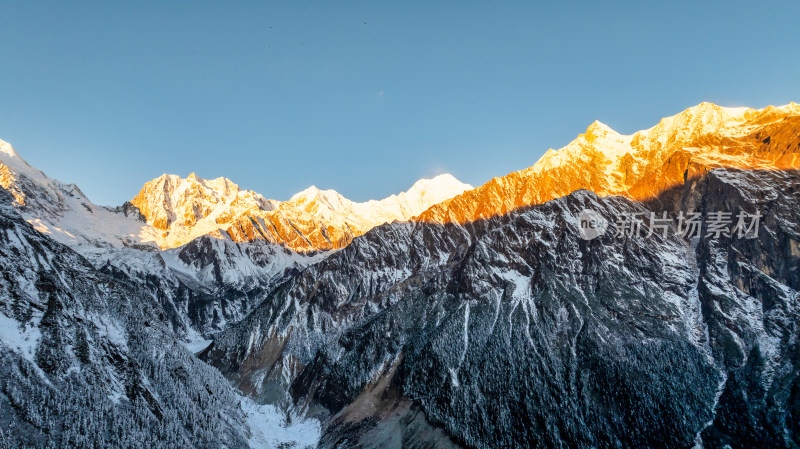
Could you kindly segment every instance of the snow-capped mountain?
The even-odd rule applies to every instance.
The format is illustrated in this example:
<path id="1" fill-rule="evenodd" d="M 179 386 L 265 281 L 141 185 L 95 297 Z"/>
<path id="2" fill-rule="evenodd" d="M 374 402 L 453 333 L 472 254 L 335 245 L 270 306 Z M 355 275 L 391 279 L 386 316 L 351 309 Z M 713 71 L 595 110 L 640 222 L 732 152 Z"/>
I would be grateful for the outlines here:
<path id="1" fill-rule="evenodd" d="M 320 190 L 313 186 L 295 195 L 285 202 L 267 199 L 256 192 L 245 190 L 226 178 L 203 180 L 192 173 L 186 178 L 166 174 L 146 183 L 132 201 L 114 209 L 94 205 L 74 184 L 65 184 L 50 178 L 30 165 L 7 143 L 0 140 L 0 185 L 12 193 L 24 216 L 41 231 L 66 244 L 99 247 L 134 247 L 158 249 L 176 248 L 204 235 L 210 235 L 240 242 L 263 240 L 302 252 L 337 249 L 347 245 L 352 239 L 375 226 L 397 220 L 405 221 L 419 214 L 431 206 L 473 188 L 448 174 L 418 181 L 407 191 L 378 201 L 352 202 L 333 190 Z"/>
<path id="2" fill-rule="evenodd" d="M 259 300 L 264 291 L 283 281 L 286 276 L 317 260 L 326 254 L 299 254 L 267 241 L 234 242 L 227 233 L 211 231 L 206 235 L 199 233 L 198 237 L 182 246 L 161 251 L 166 241 L 162 231 L 147 223 L 136 207 L 128 203 L 115 209 L 95 205 L 74 185 L 54 180 L 30 165 L 7 143 L 0 141 L 0 186 L 12 193 L 16 209 L 37 231 L 71 247 L 105 273 L 126 279 L 136 279 L 155 296 L 160 297 L 177 336 L 203 340 L 199 336 L 224 328 L 226 324 L 244 317 Z M 209 194 L 223 196 L 238 188 L 229 183 L 210 183 Z"/>
<path id="3" fill-rule="evenodd" d="M 334 190 L 321 190 L 313 186 L 295 195 L 285 203 L 267 199 L 255 192 L 241 189 L 228 179 L 203 180 L 192 174 L 185 179 L 174 175 L 164 175 L 147 183 L 130 204 L 139 209 L 149 224 L 161 232 L 161 245 L 164 249 L 179 246 L 200 236 L 222 231 L 235 241 L 249 241 L 261 239 L 280 244 L 295 251 L 313 251 L 337 249 L 347 245 L 355 237 L 378 225 L 398 220 L 405 221 L 417 215 L 434 204 L 443 201 L 472 188 L 448 174 L 418 181 L 407 191 L 378 201 L 374 200 L 362 203 L 352 202 Z"/>
<path id="4" fill-rule="evenodd" d="M 713 238 L 705 233 L 711 222 L 704 217 L 700 239 L 685 240 L 673 229 L 666 235 L 617 238 L 616 218 L 623 214 L 654 212 L 642 203 L 580 191 L 542 205 L 518 209 L 507 215 L 465 224 L 399 223 L 377 227 L 341 251 L 306 269 L 269 295 L 251 315 L 218 335 L 203 355 L 242 390 L 266 401 L 281 400 L 276 391 L 289 390 L 293 401 L 324 421 L 322 447 L 478 447 L 714 447 L 793 447 L 799 438 L 792 420 L 800 387 L 800 363 L 797 359 L 800 279 L 800 215 L 799 172 L 716 169 L 661 198 L 671 216 L 696 211 L 707 217 L 716 210 L 768 211 L 755 239 Z M 592 241 L 580 239 L 579 214 L 588 207 L 612 224 L 608 233 Z"/>
<path id="5" fill-rule="evenodd" d="M 159 233 L 140 219 L 134 210 L 128 209 L 113 210 L 93 204 L 75 184 L 66 184 L 48 177 L 44 173 L 28 164 L 7 142 L 0 141 L 0 186 L 11 192 L 21 213 L 36 229 L 60 242 L 71 246 L 110 247 L 136 246 L 144 248 L 158 249 Z"/>
<path id="6" fill-rule="evenodd" d="M 276 412 L 241 397 L 217 371 L 196 359 L 177 339 L 159 298 L 129 278 L 108 276 L 95 268 L 77 253 L 36 230 L 20 216 L 13 196 L 0 188 L 0 264 L 3 280 L 0 284 L 0 447 L 18 448 L 25 447 L 127 447 L 131 448 L 176 447 L 240 448 L 287 445 L 315 439 L 319 426 L 298 422 L 289 424 Z M 270 432 L 284 435 L 283 442 L 263 435 Z"/>
<path id="7" fill-rule="evenodd" d="M 151 181 L 147 182 L 131 202 L 143 215 L 148 223 L 158 230 L 162 238 L 160 243 L 163 248 L 173 248 L 186 243 L 195 238 L 217 231 L 236 214 L 246 213 L 251 210 L 268 211 L 277 208 L 278 202 L 269 200 L 252 191 L 240 189 L 238 185 L 225 178 L 210 180 L 199 179 L 193 172 L 185 179 L 175 175 L 163 175 Z"/>
<path id="8" fill-rule="evenodd" d="M 377 226 L 340 251 L 299 273 L 273 292 L 246 318 L 218 334 L 201 356 L 220 369 L 241 390 L 270 403 L 289 399 L 323 421 L 322 447 L 476 447 L 794 447 L 800 439 L 795 421 L 800 381 L 797 357 L 800 279 L 800 176 L 796 166 L 800 143 L 797 105 L 761 110 L 730 110 L 704 104 L 664 121 L 646 133 L 624 137 L 597 123 L 562 152 L 551 152 L 533 167 L 487 184 L 427 210 L 419 220 Z M 683 238 L 672 222 L 666 235 L 618 236 L 620 217 L 629 214 L 702 215 L 699 238 Z M 752 240 L 708 233 L 715 211 L 764 213 L 764 220 Z M 589 208 L 610 224 L 607 233 L 594 240 L 582 240 L 579 216 Z M 641 157 L 631 164 L 629 146 Z M 649 186 L 648 192 L 634 190 L 633 186 Z"/>
<path id="9" fill-rule="evenodd" d="M 779 107 L 769 107 L 759 110 L 744 108 L 725 108 L 709 103 L 702 103 L 678 114 L 661 120 L 656 126 L 630 135 L 621 135 L 600 122 L 593 122 L 585 132 L 560 150 L 549 150 L 532 167 L 494 179 L 479 187 L 436 205 L 420 215 L 419 220 L 437 222 L 467 222 L 504 214 L 517 208 L 546 202 L 580 189 L 590 190 L 601 196 L 620 195 L 639 201 L 654 197 L 668 189 L 683 184 L 686 179 L 719 167 L 750 169 L 781 169 L 800 168 L 800 149 L 796 138 L 800 128 L 800 105 L 793 103 Z"/>
<path id="10" fill-rule="evenodd" d="M 396 220 L 407 220 L 436 202 L 449 198 L 471 187 L 448 175 L 418 181 L 406 192 L 378 201 L 355 203 L 331 190 L 321 191 L 313 187 L 297 194 L 285 202 L 269 200 L 254 192 L 242 189 L 228 179 L 204 180 L 193 174 L 185 179 L 172 175 L 164 175 L 147 183 L 133 201 L 113 209 L 95 205 L 75 186 L 52 179 L 26 162 L 8 143 L 0 141 L 0 186 L 10 191 L 21 214 L 39 231 L 73 248 L 107 273 L 137 279 L 169 305 L 167 312 L 178 335 L 204 341 L 201 336 L 217 331 L 246 315 L 260 300 L 262 295 L 288 275 L 327 256 L 325 249 L 339 248 L 376 225 Z"/>
<path id="11" fill-rule="evenodd" d="M 627 137 L 598 122 L 561 150 L 547 152 L 537 164 L 471 190 L 448 175 L 418 182 L 409 191 L 378 201 L 355 203 L 330 190 L 308 189 L 283 202 L 266 199 L 229 181 L 165 175 L 146 184 L 133 201 L 115 209 L 96 207 L 76 187 L 52 180 L 23 161 L 7 144 L 0 145 L 0 354 L 0 444 L 41 446 L 52 435 L 60 446 L 90 445 L 85 435 L 97 434 L 101 444 L 130 446 L 285 447 L 309 443 L 323 448 L 656 447 L 679 448 L 769 447 L 794 448 L 799 444 L 800 364 L 800 307 L 800 105 L 761 109 L 724 108 L 704 103 Z M 620 216 L 662 214 L 701 214 L 699 236 L 683 237 L 673 221 L 663 233 L 621 234 Z M 712 232 L 712 213 L 760 212 L 762 221 L 750 239 Z M 609 224 L 606 234 L 583 240 L 581 214 L 588 209 Z M 289 426 L 287 417 L 313 436 L 306 440 L 278 438 Z M 243 402 L 203 360 L 219 370 L 240 392 L 259 403 Z"/>

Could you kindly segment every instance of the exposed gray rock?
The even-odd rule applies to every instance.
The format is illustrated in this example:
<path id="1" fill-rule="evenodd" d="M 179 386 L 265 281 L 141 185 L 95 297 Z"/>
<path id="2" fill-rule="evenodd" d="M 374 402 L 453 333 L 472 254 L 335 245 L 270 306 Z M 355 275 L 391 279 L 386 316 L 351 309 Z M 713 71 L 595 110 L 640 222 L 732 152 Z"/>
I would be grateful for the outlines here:
<path id="1" fill-rule="evenodd" d="M 248 447 L 249 430 L 236 393 L 217 371 L 193 357 L 175 337 L 157 301 L 135 283 L 120 277 L 112 278 L 98 271 L 82 256 L 36 231 L 19 216 L 7 191 L 0 189 L 0 312 L 3 337 L 0 346 L 0 447 L 71 447 L 75 448 L 116 447 L 144 448 L 207 447 Z"/>
<path id="2" fill-rule="evenodd" d="M 798 440 L 798 323 L 797 292 L 800 288 L 800 174 L 793 172 L 747 172 L 716 170 L 646 204 L 579 191 L 546 204 L 463 226 L 399 223 L 376 228 L 337 253 L 297 275 L 271 293 L 252 314 L 219 335 L 203 355 L 241 389 L 269 402 L 292 401 L 326 422 L 323 447 L 436 447 L 438 443 L 473 447 L 715 447 L 796 447 Z M 650 211 L 703 212 L 703 237 L 688 241 L 674 234 L 616 238 L 617 218 L 632 211 L 648 215 Z M 764 214 L 756 239 L 707 238 L 709 212 L 742 210 Z M 579 238 L 578 217 L 583 209 L 593 209 L 611 224 L 606 235 L 589 241 Z M 286 387 L 292 398 L 280 397 Z M 394 440 L 379 438 L 392 433 Z"/>

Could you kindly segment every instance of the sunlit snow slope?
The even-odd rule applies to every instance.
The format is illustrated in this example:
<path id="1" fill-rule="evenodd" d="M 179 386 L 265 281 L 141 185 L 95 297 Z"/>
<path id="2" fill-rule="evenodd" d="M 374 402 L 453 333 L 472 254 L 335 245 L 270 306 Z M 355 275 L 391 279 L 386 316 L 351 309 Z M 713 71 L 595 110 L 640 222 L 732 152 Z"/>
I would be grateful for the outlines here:
<path id="1" fill-rule="evenodd" d="M 590 190 L 601 196 L 620 195 L 636 200 L 646 200 L 714 168 L 767 169 L 787 169 L 800 168 L 800 144 L 796 141 L 800 130 L 800 105 L 793 103 L 779 107 L 768 107 L 760 110 L 745 108 L 727 108 L 708 103 L 702 103 L 676 115 L 662 119 L 655 127 L 628 135 L 622 135 L 596 120 L 586 131 L 560 150 L 549 150 L 532 167 L 496 178 L 481 186 L 432 207 L 419 216 L 420 221 L 462 223 L 504 214 L 524 206 L 540 204 L 581 189 Z"/>
<path id="2" fill-rule="evenodd" d="M 243 189 L 228 179 L 203 180 L 192 173 L 186 178 L 166 174 L 147 183 L 131 202 L 114 209 L 94 205 L 74 184 L 65 184 L 50 178 L 26 162 L 8 143 L 0 141 L 0 185 L 10 191 L 25 217 L 40 231 L 65 244 L 101 247 L 149 247 L 153 249 L 165 249 L 178 247 L 205 235 L 238 242 L 260 240 L 278 244 L 295 251 L 303 252 L 337 249 L 347 245 L 355 237 L 378 225 L 398 220 L 406 221 L 433 205 L 472 188 L 447 174 L 417 181 L 408 191 L 382 199 L 359 203 L 351 201 L 333 190 L 321 190 L 312 186 L 284 202 L 268 199 L 255 192 Z"/>

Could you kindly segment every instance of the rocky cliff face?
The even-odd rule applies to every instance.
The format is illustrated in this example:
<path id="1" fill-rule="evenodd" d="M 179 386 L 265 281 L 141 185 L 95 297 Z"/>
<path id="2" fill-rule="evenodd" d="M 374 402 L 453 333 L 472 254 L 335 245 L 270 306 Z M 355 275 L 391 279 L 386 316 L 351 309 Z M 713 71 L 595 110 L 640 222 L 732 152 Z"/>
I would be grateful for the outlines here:
<path id="1" fill-rule="evenodd" d="M 236 242 L 222 236 L 201 236 L 180 247 L 159 252 L 143 251 L 132 248 L 81 248 L 84 255 L 105 274 L 135 281 L 159 300 L 172 325 L 175 335 L 196 340 L 220 330 L 245 316 L 276 286 L 326 254 L 302 255 L 264 241 Z"/>
<path id="2" fill-rule="evenodd" d="M 657 198 L 670 214 L 741 209 L 765 214 L 756 239 L 707 238 L 708 220 L 704 219 L 702 238 L 685 240 L 674 234 L 616 238 L 616 218 L 627 213 L 650 213 L 646 205 L 618 197 L 602 198 L 586 190 L 502 216 L 461 225 L 423 223 L 382 226 L 355 240 L 349 247 L 310 267 L 272 293 L 253 314 L 219 335 L 204 355 L 243 390 L 272 401 L 280 385 L 288 386 L 293 400 L 327 422 L 322 447 L 429 447 L 434 444 L 483 447 L 689 447 L 697 443 L 710 447 L 763 445 L 790 448 L 797 443 L 796 411 L 798 362 L 796 358 L 800 249 L 800 177 L 797 172 L 721 170 L 715 170 Z M 579 213 L 588 208 L 612 223 L 606 235 L 590 241 L 579 238 Z"/>

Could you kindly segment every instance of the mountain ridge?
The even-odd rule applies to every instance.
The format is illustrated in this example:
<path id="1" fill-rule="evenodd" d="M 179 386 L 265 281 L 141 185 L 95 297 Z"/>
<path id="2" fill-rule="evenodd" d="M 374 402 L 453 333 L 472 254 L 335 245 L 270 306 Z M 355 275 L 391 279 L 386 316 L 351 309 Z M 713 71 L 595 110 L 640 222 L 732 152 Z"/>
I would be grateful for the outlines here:
<path id="1" fill-rule="evenodd" d="M 242 189 L 228 178 L 203 179 L 192 173 L 184 179 L 177 175 L 164 174 L 146 183 L 133 200 L 113 209 L 94 205 L 75 184 L 66 184 L 49 177 L 26 162 L 9 143 L 0 140 L 0 185 L 10 191 L 26 217 L 41 232 L 48 233 L 63 243 L 105 247 L 134 246 L 156 250 L 180 247 L 196 238 L 207 235 L 239 242 L 262 240 L 299 252 L 315 252 L 339 249 L 374 226 L 396 220 L 407 220 L 434 204 L 473 187 L 448 174 L 416 181 L 408 190 L 383 199 L 357 203 L 332 190 L 322 191 L 313 186 L 296 194 L 288 202 L 269 199 L 254 191 Z"/>
<path id="2" fill-rule="evenodd" d="M 666 235 L 620 236 L 615 218 L 627 213 L 650 214 L 652 204 L 580 190 L 543 204 L 519 208 L 506 215 L 461 223 L 410 222 L 381 225 L 282 284 L 245 318 L 217 335 L 200 357 L 219 368 L 241 391 L 265 401 L 276 401 L 276 391 L 289 390 L 295 405 L 324 421 L 321 448 L 380 448 L 399 438 L 410 448 L 441 447 L 723 447 L 739 440 L 748 447 L 795 447 L 797 424 L 790 415 L 798 397 L 797 344 L 798 238 L 799 170 L 742 170 L 718 168 L 661 195 L 668 214 L 701 212 L 705 231 L 709 226 L 711 212 L 721 210 L 767 211 L 755 238 L 715 237 L 705 233 L 694 239 L 685 238 L 672 226 Z M 597 240 L 580 239 L 579 214 L 588 208 L 602 215 L 611 228 Z"/>
<path id="3" fill-rule="evenodd" d="M 675 115 L 661 119 L 655 126 L 624 136 L 598 121 L 592 122 L 584 133 L 559 150 L 550 149 L 532 166 L 491 180 L 483 185 L 431 207 L 415 219 L 422 221 L 443 222 L 453 221 L 461 223 L 504 214 L 516 208 L 543 203 L 581 189 L 590 190 L 601 196 L 620 195 L 636 200 L 643 200 L 684 182 L 684 175 L 695 176 L 717 167 L 752 169 L 800 167 L 800 148 L 794 145 L 792 138 L 800 129 L 800 105 L 793 103 L 778 107 L 770 106 L 762 109 L 728 108 L 705 102 L 687 109 Z M 779 136 L 765 142 L 759 136 L 760 132 Z M 786 149 L 777 147 L 786 143 Z"/>
<path id="4" fill-rule="evenodd" d="M 152 221 L 163 220 L 158 230 L 132 202 L 115 209 L 94 206 L 76 186 L 53 180 L 23 161 L 10 146 L 0 146 L 0 186 L 17 190 L 18 198 L 0 188 L 1 313 L 0 352 L 0 409 L 0 446 L 9 423 L 29 430 L 10 436 L 44 439 L 53 425 L 66 429 L 63 440 L 102 431 L 109 410 L 129 408 L 151 427 L 163 418 L 179 428 L 161 430 L 178 439 L 216 441 L 217 429 L 227 429 L 231 446 L 253 444 L 228 382 L 255 401 L 279 407 L 284 426 L 292 415 L 321 421 L 320 448 L 659 447 L 797 447 L 799 428 L 795 404 L 800 404 L 799 334 L 800 248 L 800 117 L 797 104 L 751 111 L 700 104 L 639 133 L 623 136 L 597 120 L 564 149 L 548 151 L 537 164 L 426 209 L 444 211 L 433 220 L 412 219 L 379 224 L 358 235 L 358 220 L 386 221 L 335 192 L 309 188 L 285 202 L 272 202 L 229 181 L 163 175 L 144 196 Z M 711 227 L 711 212 L 760 211 L 763 219 L 752 238 L 704 233 L 690 239 L 670 224 L 668 232 L 645 237 L 625 234 L 615 219 L 625 214 L 701 214 L 701 230 Z M 391 215 L 411 215 L 443 189 L 424 182 L 380 205 Z M 68 414 L 52 415 L 45 382 L 90 384 L 58 399 L 78 402 L 78 430 Z M 163 233 L 205 225 L 215 229 L 179 247 L 162 250 Z M 588 208 L 610 223 L 607 233 L 589 241 L 581 238 L 581 215 Z M 317 236 L 338 250 L 293 251 L 272 238 L 315 249 Z M 100 439 L 137 438 L 138 428 L 122 424 L 122 435 L 99 434 Z M 273 219 L 292 228 L 272 236 L 263 232 Z M 101 398 L 99 408 L 80 401 L 86 391 Z M 154 448 L 162 435 L 142 437 Z M 174 403 L 170 391 L 176 381 L 180 395 Z M 226 383 L 201 360 L 223 372 Z M 180 429 L 200 429 L 200 439 Z"/>
<path id="5" fill-rule="evenodd" d="M 205 180 L 193 174 L 186 178 L 165 174 L 147 183 L 131 202 L 153 227 L 163 232 L 164 247 L 176 247 L 202 235 L 217 231 L 225 232 L 235 241 L 262 239 L 281 244 L 293 250 L 301 252 L 336 249 L 346 245 L 353 238 L 378 225 L 398 220 L 405 221 L 417 215 L 435 203 L 472 188 L 449 174 L 418 180 L 406 191 L 378 200 L 355 203 L 334 190 L 321 190 L 314 185 L 297 193 L 285 202 L 269 199 L 253 191 L 244 190 L 227 178 Z"/>

